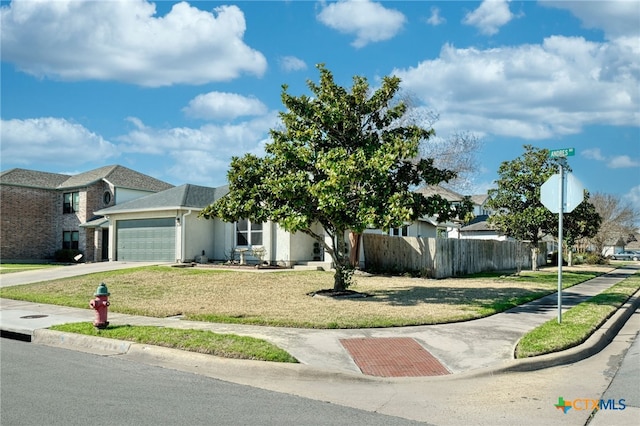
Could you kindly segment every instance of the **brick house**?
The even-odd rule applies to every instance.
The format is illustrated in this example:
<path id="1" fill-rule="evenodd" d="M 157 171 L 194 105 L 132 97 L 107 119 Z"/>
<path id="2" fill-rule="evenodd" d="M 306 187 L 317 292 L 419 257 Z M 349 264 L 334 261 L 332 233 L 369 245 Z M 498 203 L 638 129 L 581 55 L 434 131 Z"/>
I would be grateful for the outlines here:
<path id="1" fill-rule="evenodd" d="M 119 165 L 111 165 L 75 175 L 58 174 L 24 169 L 11 169 L 0 173 L 0 257 L 4 260 L 51 260 L 56 251 L 62 249 L 78 249 L 84 254 L 83 261 L 100 261 L 107 258 L 109 241 L 107 221 L 93 215 L 95 211 L 173 187 L 167 183 Z"/>

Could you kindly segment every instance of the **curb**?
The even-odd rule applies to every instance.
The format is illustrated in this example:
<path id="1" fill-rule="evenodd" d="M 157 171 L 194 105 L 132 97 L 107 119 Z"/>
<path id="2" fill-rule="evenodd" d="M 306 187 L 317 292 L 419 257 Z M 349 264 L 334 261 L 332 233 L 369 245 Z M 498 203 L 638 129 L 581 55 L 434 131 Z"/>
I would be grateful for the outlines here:
<path id="1" fill-rule="evenodd" d="M 48 329 L 35 329 L 32 335 L 32 343 L 78 350 L 80 351 L 103 355 L 113 355 L 126 354 L 130 349 L 133 344 L 132 342 L 94 336 L 62 332 Z"/>
<path id="2" fill-rule="evenodd" d="M 510 360 L 499 366 L 486 368 L 457 374 L 456 376 L 464 378 L 490 376 L 510 372 L 526 372 L 578 362 L 596 354 L 605 348 L 613 339 L 640 306 L 640 290 L 628 298 L 626 302 L 597 329 L 586 341 L 579 345 L 565 350 L 529 358 Z"/>

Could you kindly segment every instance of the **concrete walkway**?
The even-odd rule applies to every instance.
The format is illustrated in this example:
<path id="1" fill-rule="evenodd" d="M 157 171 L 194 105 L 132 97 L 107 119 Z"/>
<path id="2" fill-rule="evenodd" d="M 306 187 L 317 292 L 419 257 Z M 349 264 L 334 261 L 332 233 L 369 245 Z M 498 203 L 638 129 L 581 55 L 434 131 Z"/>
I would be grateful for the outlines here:
<path id="1" fill-rule="evenodd" d="M 553 294 L 491 317 L 460 323 L 379 329 L 322 330 L 211 323 L 188 321 L 172 318 L 156 318 L 109 313 L 109 322 L 114 325 L 148 325 L 201 330 L 257 337 L 271 342 L 287 351 L 304 365 L 320 371 L 362 374 L 361 369 L 343 343 L 350 339 L 408 338 L 414 340 L 452 374 L 492 374 L 498 371 L 515 370 L 528 370 L 571 362 L 587 357 L 602 349 L 639 305 L 640 297 L 634 297 L 586 344 L 563 353 L 517 361 L 513 359 L 514 346 L 523 334 L 557 316 L 557 295 Z M 53 332 L 45 329 L 53 325 L 74 322 L 93 321 L 94 313 L 89 309 L 81 309 L 0 299 L 0 329 L 4 332 L 33 336 L 33 340 L 46 341 L 54 344 L 77 345 L 106 353 L 130 350 L 134 344 Z M 112 262 L 81 265 L 2 275 L 0 287 L 53 279 L 107 270 L 120 269 L 145 264 Z M 621 268 L 563 291 L 563 310 L 567 309 L 601 292 L 636 272 L 638 264 Z"/>

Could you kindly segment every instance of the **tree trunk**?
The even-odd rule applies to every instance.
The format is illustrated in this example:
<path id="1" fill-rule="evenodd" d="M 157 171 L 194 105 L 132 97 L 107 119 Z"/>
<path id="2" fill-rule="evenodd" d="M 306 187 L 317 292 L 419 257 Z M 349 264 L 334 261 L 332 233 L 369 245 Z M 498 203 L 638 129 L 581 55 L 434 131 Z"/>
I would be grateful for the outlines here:
<path id="1" fill-rule="evenodd" d="M 334 284 L 333 290 L 336 292 L 340 292 L 346 290 L 346 284 L 344 278 L 344 267 L 340 265 L 336 264 L 335 263 Z"/>
<path id="2" fill-rule="evenodd" d="M 349 259 L 346 254 L 345 230 L 337 230 L 334 237 L 334 254 L 333 258 L 335 271 L 334 278 L 334 291 L 344 291 L 349 286 L 350 282 L 348 272 L 350 268 Z"/>
<path id="3" fill-rule="evenodd" d="M 537 245 L 533 244 L 531 247 L 531 257 L 532 265 L 531 270 L 534 271 L 538 271 L 538 263 L 537 265 L 538 254 L 539 250 Z"/>
<path id="4" fill-rule="evenodd" d="M 349 255 L 350 259 L 350 263 L 353 268 L 359 268 L 359 261 L 360 257 L 359 255 L 360 251 L 361 239 L 361 234 L 359 233 L 349 232 L 350 250 Z"/>
<path id="5" fill-rule="evenodd" d="M 573 266 L 573 252 L 571 248 L 569 248 L 567 252 L 568 263 L 566 264 L 569 266 Z"/>

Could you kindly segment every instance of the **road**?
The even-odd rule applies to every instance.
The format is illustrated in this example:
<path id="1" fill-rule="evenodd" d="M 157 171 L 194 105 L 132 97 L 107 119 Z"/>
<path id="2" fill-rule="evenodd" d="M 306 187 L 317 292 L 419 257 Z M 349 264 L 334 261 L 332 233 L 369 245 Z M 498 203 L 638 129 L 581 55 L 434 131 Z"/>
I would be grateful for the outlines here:
<path id="1" fill-rule="evenodd" d="M 32 425 L 162 425 L 341 425 L 411 425 L 419 423 L 408 420 L 222 381 L 195 374 L 146 365 L 113 357 L 106 357 L 1 338 L 0 347 L 2 361 L 0 398 L 1 402 L 0 422 L 3 426 Z"/>

